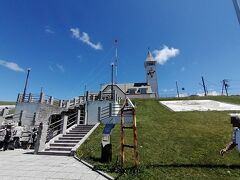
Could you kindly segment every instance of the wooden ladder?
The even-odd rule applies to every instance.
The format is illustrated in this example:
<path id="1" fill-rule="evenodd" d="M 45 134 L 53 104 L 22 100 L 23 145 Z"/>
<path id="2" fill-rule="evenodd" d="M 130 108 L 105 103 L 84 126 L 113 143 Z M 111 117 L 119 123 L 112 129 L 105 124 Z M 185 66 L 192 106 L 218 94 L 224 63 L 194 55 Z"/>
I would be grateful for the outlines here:
<path id="1" fill-rule="evenodd" d="M 122 108 L 121 109 L 121 147 L 121 153 L 120 151 L 121 159 L 121 165 L 123 168 L 125 157 L 125 151 L 124 153 L 125 148 L 132 148 L 133 150 L 134 156 L 134 165 L 137 166 L 139 165 L 139 157 L 137 148 L 138 144 L 137 132 L 136 119 L 136 112 L 135 107 L 132 103 L 129 98 L 127 98 Z M 133 145 L 125 144 L 125 130 L 129 130 L 127 129 L 132 129 L 133 131 Z M 125 124 L 125 121 L 124 116 L 127 116 L 125 115 L 132 116 L 132 126 L 128 125 Z"/>

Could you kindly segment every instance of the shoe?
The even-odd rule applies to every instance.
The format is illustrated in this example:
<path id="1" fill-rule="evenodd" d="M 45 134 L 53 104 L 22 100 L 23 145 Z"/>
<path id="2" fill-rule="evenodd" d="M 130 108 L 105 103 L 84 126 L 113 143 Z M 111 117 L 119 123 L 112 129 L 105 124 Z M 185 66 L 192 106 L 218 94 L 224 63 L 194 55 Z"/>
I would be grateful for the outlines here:
<path id="1" fill-rule="evenodd" d="M 221 150 L 220 151 L 220 155 L 223 156 L 226 151 L 223 149 Z"/>

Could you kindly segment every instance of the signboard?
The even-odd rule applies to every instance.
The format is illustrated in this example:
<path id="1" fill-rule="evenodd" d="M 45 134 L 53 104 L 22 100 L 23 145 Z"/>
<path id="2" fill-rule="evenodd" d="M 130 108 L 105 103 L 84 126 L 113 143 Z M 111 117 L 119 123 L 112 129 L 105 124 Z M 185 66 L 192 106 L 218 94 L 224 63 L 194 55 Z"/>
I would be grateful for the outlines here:
<path id="1" fill-rule="evenodd" d="M 103 131 L 103 134 L 110 134 L 112 129 L 115 127 L 115 124 L 106 124 Z"/>

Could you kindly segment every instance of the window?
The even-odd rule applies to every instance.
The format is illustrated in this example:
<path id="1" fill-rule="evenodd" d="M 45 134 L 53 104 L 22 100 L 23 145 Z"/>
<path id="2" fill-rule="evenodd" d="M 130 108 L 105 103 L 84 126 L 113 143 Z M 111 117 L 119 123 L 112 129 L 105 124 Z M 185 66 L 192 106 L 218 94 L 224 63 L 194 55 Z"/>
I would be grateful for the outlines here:
<path id="1" fill-rule="evenodd" d="M 130 88 L 132 89 L 128 89 L 127 92 L 129 94 L 136 94 L 136 89 L 134 88 Z"/>
<path id="2" fill-rule="evenodd" d="M 147 88 L 139 88 L 138 91 L 138 93 L 143 94 L 147 94 Z"/>

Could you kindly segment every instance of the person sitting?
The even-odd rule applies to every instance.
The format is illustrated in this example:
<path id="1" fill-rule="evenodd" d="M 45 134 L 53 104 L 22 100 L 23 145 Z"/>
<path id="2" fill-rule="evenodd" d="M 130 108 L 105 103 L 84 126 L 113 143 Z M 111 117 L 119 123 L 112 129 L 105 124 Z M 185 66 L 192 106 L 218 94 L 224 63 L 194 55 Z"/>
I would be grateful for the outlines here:
<path id="1" fill-rule="evenodd" d="M 21 121 L 19 121 L 18 124 L 19 125 L 15 127 L 13 131 L 13 143 L 15 148 L 20 148 L 21 147 L 20 138 L 22 135 L 23 130 L 24 130 L 23 126 L 21 126 Z"/>
<path id="2" fill-rule="evenodd" d="M 4 140 L 3 145 L 3 151 L 5 151 L 9 148 L 8 147 L 11 137 L 11 131 L 10 126 L 8 126 L 5 128 L 5 132 L 6 131 Z"/>

